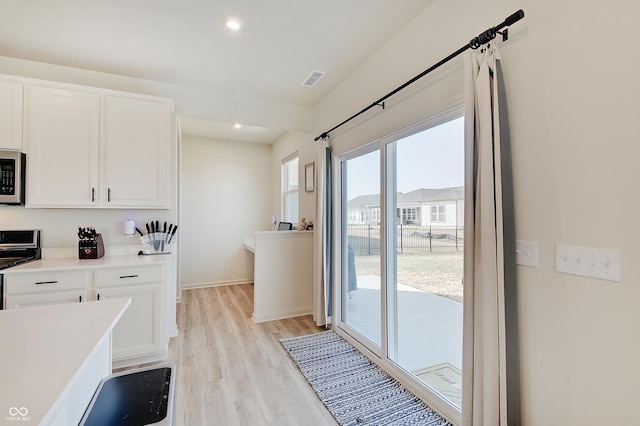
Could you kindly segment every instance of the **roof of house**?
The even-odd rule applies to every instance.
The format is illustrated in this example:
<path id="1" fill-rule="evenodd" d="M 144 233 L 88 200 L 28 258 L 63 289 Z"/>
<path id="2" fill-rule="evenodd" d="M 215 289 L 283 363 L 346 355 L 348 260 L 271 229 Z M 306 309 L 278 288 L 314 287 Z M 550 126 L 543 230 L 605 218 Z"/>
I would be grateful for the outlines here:
<path id="1" fill-rule="evenodd" d="M 380 202 L 380 196 L 377 194 L 373 194 L 369 195 L 364 195 L 356 197 L 348 201 L 348 208 L 366 207 L 375 206 L 379 206 Z"/>
<path id="2" fill-rule="evenodd" d="M 464 200 L 464 187 L 454 187 L 434 189 L 422 188 L 407 193 L 397 192 L 397 201 L 398 205 L 425 203 L 431 203 L 449 201 Z M 376 206 L 380 206 L 380 196 L 377 194 L 372 194 L 368 195 L 362 195 L 354 198 L 348 201 L 348 208 L 363 208 Z"/>
<path id="3" fill-rule="evenodd" d="M 401 193 L 398 199 L 399 202 L 406 203 L 429 202 L 446 201 L 464 199 L 464 187 L 460 186 L 461 187 L 455 187 L 435 189 L 419 189 L 403 194 Z"/>

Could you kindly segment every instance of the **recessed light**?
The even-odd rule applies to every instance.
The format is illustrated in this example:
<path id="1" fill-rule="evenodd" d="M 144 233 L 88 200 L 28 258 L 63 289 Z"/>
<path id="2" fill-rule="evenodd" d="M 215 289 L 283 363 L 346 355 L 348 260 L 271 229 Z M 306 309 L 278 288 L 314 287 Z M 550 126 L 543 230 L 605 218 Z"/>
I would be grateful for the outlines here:
<path id="1" fill-rule="evenodd" d="M 235 31 L 239 30 L 241 28 L 241 24 L 238 18 L 231 16 L 226 16 L 222 18 L 222 20 L 223 24 L 229 29 Z"/>
<path id="2" fill-rule="evenodd" d="M 242 125 L 241 123 L 234 123 L 234 128 L 239 129 L 243 126 Z"/>

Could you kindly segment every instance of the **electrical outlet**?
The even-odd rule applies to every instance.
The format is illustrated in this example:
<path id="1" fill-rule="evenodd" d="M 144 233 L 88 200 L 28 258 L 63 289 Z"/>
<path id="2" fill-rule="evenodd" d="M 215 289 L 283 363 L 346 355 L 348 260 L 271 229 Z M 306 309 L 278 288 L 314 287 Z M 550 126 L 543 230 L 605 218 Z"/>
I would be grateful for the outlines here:
<path id="1" fill-rule="evenodd" d="M 555 270 L 558 272 L 595 278 L 619 282 L 621 281 L 621 251 L 612 249 L 603 249 L 563 245 L 556 245 L 555 250 Z"/>
<path id="2" fill-rule="evenodd" d="M 537 258 L 537 242 L 518 240 L 515 241 L 516 259 L 516 264 L 525 266 L 534 267 L 538 267 Z"/>

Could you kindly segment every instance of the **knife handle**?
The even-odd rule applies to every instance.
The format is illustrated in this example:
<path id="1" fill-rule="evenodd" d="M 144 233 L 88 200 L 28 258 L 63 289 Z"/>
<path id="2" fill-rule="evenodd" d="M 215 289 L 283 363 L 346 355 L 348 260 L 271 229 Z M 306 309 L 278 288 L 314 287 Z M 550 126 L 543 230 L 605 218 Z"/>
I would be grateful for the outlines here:
<path id="1" fill-rule="evenodd" d="M 167 244 L 168 244 L 172 241 L 173 237 L 175 234 L 177 230 L 178 226 L 176 225 L 175 225 L 167 242 Z"/>

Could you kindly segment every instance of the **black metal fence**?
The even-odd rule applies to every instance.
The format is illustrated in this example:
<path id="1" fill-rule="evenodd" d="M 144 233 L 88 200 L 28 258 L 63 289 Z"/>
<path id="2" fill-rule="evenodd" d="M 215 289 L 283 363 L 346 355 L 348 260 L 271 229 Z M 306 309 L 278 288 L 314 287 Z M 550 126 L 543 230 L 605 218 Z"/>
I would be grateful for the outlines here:
<path id="1" fill-rule="evenodd" d="M 463 227 L 445 226 L 397 225 L 396 246 L 399 253 L 416 253 L 440 251 L 463 251 Z M 348 244 L 353 250 L 356 256 L 380 254 L 380 225 L 347 225 Z"/>

